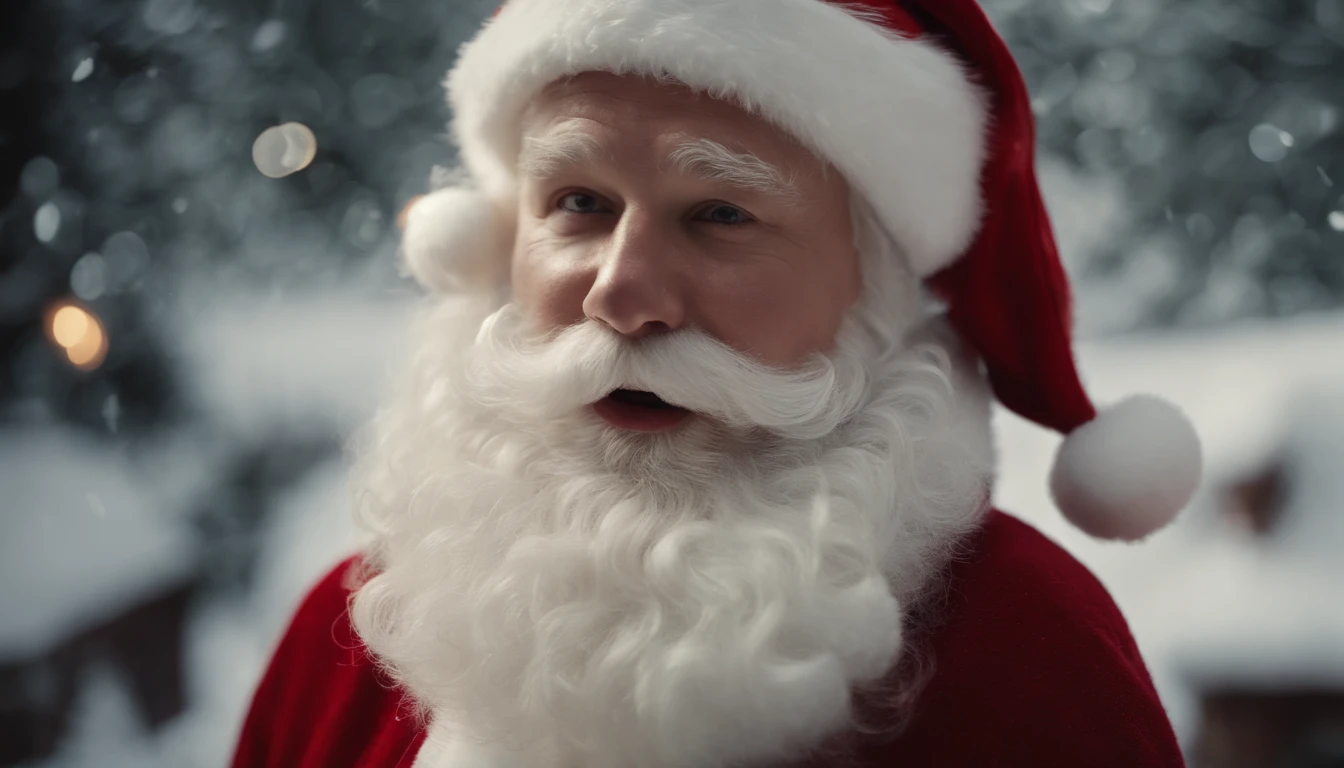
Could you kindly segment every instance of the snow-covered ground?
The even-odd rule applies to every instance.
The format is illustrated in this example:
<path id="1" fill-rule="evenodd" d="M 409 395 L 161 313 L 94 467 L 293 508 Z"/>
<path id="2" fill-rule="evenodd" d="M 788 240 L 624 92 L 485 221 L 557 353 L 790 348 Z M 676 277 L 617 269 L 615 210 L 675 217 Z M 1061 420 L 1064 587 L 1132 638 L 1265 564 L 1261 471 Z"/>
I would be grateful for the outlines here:
<path id="1" fill-rule="evenodd" d="M 1090 388 L 1100 402 L 1143 390 L 1168 397 L 1185 408 L 1206 440 L 1206 488 L 1180 522 L 1138 547 L 1097 543 L 1071 529 L 1050 505 L 1044 484 L 1057 438 L 1002 411 L 997 415 L 1002 463 L 997 502 L 1058 540 L 1098 573 L 1128 616 L 1182 737 L 1188 740 L 1197 728 L 1194 684 L 1211 676 L 1264 681 L 1328 677 L 1344 684 L 1344 612 L 1332 590 L 1344 583 L 1344 561 L 1334 555 L 1344 543 L 1344 394 L 1344 314 L 1191 333 L 1082 344 L 1079 361 Z M 7 506 L 3 524 L 5 612 L 25 618 L 0 635 L 12 647 L 39 642 L 94 606 L 112 606 L 146 584 L 189 565 L 192 555 L 167 511 L 193 475 L 210 466 L 210 443 L 185 438 L 155 455 L 177 457 L 182 472 L 150 472 L 110 447 L 86 444 L 55 432 L 0 435 L 0 469 L 6 494 L 26 502 Z M 144 735 L 120 681 L 105 668 L 92 670 L 69 741 L 45 767 L 218 768 L 226 763 L 240 718 L 273 645 L 307 586 L 354 548 L 341 460 L 336 456 L 296 480 L 273 504 L 252 595 L 199 607 L 188 625 L 188 691 L 193 708 L 156 735 Z M 408 304 L 404 297 L 376 298 L 354 292 L 256 303 L 221 298 L 183 310 L 177 339 L 190 362 L 193 398 L 212 429 L 233 439 L 259 441 L 279 429 L 344 434 L 371 414 L 384 381 L 401 354 L 399 339 Z M 1216 513 L 1216 489 L 1285 446 L 1294 457 L 1294 494 L 1283 523 L 1269 539 L 1259 540 Z M 12 561 L 10 551 L 46 554 Z"/>

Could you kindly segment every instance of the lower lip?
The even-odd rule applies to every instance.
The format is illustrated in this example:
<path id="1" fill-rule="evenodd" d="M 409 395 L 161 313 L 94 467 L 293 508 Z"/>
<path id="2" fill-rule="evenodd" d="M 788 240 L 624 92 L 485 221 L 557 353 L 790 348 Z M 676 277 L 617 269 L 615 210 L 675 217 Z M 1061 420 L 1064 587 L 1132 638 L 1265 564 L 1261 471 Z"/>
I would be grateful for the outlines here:
<path id="1" fill-rule="evenodd" d="M 689 417 L 692 413 L 685 409 L 672 407 L 664 408 L 651 408 L 632 404 L 606 397 L 593 404 L 593 409 L 604 421 L 616 428 L 642 432 L 663 432 L 673 429 Z"/>

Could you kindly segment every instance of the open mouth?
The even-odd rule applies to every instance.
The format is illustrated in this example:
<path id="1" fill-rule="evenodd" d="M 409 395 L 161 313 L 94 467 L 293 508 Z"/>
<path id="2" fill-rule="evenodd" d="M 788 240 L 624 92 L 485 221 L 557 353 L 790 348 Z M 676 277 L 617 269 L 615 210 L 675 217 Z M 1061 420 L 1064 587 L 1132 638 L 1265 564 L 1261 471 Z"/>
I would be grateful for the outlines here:
<path id="1" fill-rule="evenodd" d="M 592 405 L 595 412 L 611 425 L 619 428 L 645 432 L 657 432 L 669 430 L 691 415 L 691 411 L 666 402 L 653 392 L 628 389 L 617 389 Z"/>

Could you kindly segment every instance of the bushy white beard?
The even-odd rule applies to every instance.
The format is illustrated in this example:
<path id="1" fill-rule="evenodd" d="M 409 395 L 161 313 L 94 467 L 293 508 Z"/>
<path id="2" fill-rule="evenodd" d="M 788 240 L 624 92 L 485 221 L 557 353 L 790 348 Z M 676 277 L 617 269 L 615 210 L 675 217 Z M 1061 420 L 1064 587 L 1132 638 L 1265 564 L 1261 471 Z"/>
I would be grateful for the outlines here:
<path id="1" fill-rule="evenodd" d="M 853 687 L 889 671 L 900 652 L 902 606 L 919 595 L 955 543 L 984 513 L 991 469 L 987 400 L 977 374 L 960 371 L 942 342 L 895 345 L 858 311 L 841 332 L 836 351 L 802 371 L 786 374 L 765 368 L 696 333 L 682 332 L 630 342 L 593 323 L 577 326 L 544 343 L 522 330 L 516 311 L 479 298 L 443 298 L 419 320 L 409 386 L 375 419 L 354 474 L 358 518 L 372 535 L 367 560 L 374 574 L 352 601 L 353 622 L 370 649 L 430 714 L 442 764 L 681 768 L 752 764 L 793 758 L 848 722 Z M 585 406 L 617 387 L 647 389 L 701 414 L 671 433 L 637 434 L 609 428 Z M 489 751 L 511 759 L 480 763 Z"/>

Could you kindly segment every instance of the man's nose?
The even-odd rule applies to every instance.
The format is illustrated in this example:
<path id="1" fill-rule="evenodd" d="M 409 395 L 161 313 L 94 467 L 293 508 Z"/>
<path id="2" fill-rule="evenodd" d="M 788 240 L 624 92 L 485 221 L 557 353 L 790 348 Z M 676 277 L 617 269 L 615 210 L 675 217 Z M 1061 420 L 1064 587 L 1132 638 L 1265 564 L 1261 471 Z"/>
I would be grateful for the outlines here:
<path id="1" fill-rule="evenodd" d="M 625 336 L 633 338 L 679 329 L 685 320 L 685 307 L 672 262 L 673 256 L 666 237 L 654 224 L 628 210 L 613 233 L 583 304 L 584 313 L 588 318 L 606 325 Z"/>

